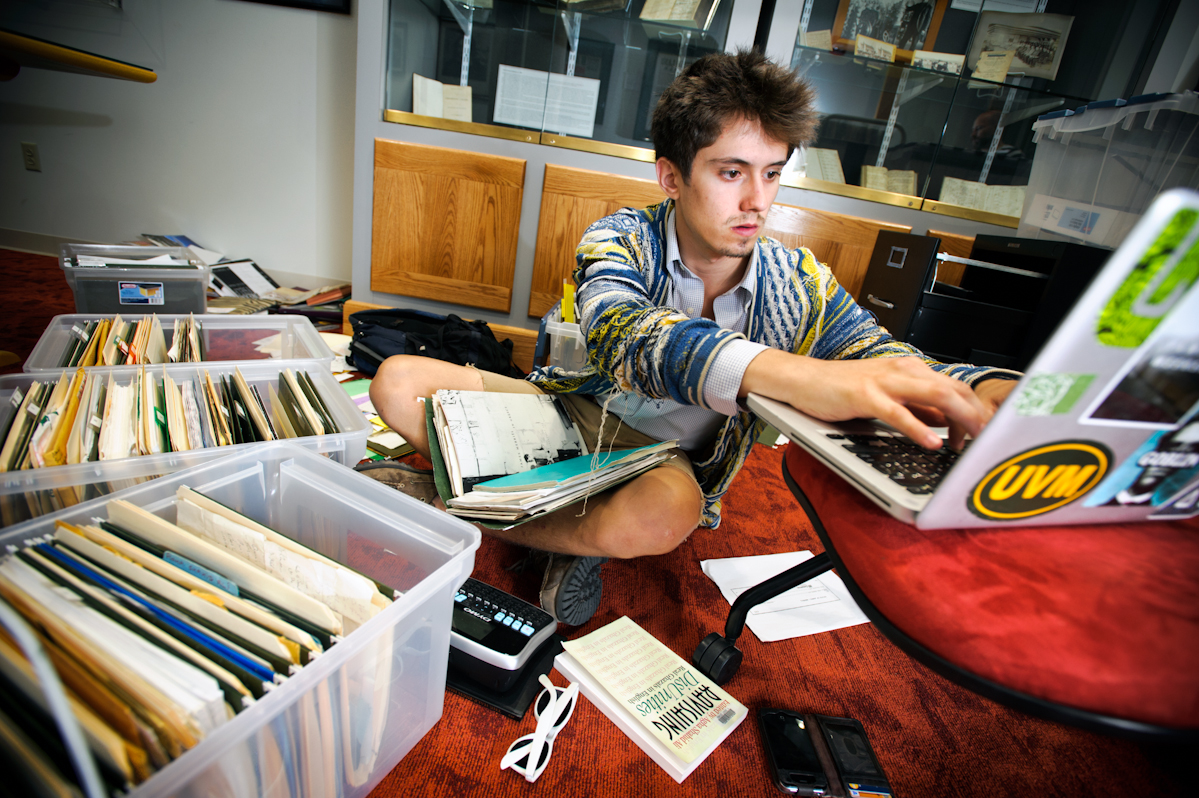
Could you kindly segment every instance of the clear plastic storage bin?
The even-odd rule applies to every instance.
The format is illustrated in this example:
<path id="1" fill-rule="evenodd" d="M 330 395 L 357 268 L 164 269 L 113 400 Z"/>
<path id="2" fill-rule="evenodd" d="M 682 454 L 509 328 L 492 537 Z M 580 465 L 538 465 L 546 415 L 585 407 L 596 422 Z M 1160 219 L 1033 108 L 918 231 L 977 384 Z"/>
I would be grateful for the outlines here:
<path id="1" fill-rule="evenodd" d="M 568 370 L 578 370 L 587 364 L 587 348 L 579 324 L 561 321 L 561 302 L 546 314 L 543 321 L 543 328 L 539 333 L 538 352 L 545 352 L 545 365 L 561 367 Z"/>
<path id="2" fill-rule="evenodd" d="M 74 294 L 76 312 L 103 314 L 152 312 L 170 314 L 204 313 L 207 305 L 206 293 L 211 270 L 195 257 L 191 251 L 183 247 L 122 246 L 63 244 L 60 251 L 60 265 Z M 136 266 L 108 267 L 82 267 L 74 265 L 78 256 L 94 256 L 118 259 L 147 260 L 165 255 L 189 261 L 190 267 Z"/>
<path id="3" fill-rule="evenodd" d="M 241 362 L 277 358 L 281 359 L 322 361 L 327 372 L 335 356 L 307 317 L 288 315 L 195 315 L 201 326 L 206 362 Z M 111 318 L 112 314 L 68 314 L 54 317 L 25 362 L 23 370 L 29 373 L 58 372 L 60 359 L 68 346 L 76 337 L 75 328 L 81 329 L 86 322 L 101 318 Z M 175 321 L 185 319 L 187 315 L 158 315 L 170 348 Z M 256 350 L 256 342 L 278 335 L 270 353 Z M 145 316 L 121 313 L 122 320 L 137 321 Z"/>
<path id="4" fill-rule="evenodd" d="M 393 604 L 336 644 L 130 793 L 131 798 L 288 795 L 357 797 L 367 795 L 442 716 L 454 593 L 471 572 L 481 535 L 473 526 L 288 442 L 264 443 L 113 495 L 174 521 L 176 490 L 181 484 L 191 487 L 404 594 Z M 106 497 L 0 532 L 0 544 L 19 547 L 34 536 L 52 534 L 57 518 L 76 524 L 107 517 Z M 268 751 L 281 752 L 283 764 L 270 768 Z"/>
<path id="5" fill-rule="evenodd" d="M 1018 233 L 1021 237 L 1073 241 L 1108 247 L 1118 246 L 1157 194 L 1175 187 L 1199 189 L 1199 95 L 1188 91 L 1184 94 L 1154 95 L 1094 103 L 1075 110 L 1042 115 L 1033 125 L 1036 150 Z"/>
<path id="6" fill-rule="evenodd" d="M 0 527 L 17 524 L 166 474 L 263 445 L 259 443 L 245 443 L 229 446 L 149 455 L 0 473 Z M 280 374 L 286 368 L 306 370 L 323 398 L 340 432 L 331 434 L 290 439 L 302 447 L 324 455 L 350 468 L 364 457 L 370 425 L 342 387 L 333 377 L 325 365 L 315 361 L 267 361 L 238 366 L 249 385 L 257 385 L 269 412 L 268 383 L 276 385 Z M 16 410 L 12 401 L 15 390 L 26 392 L 33 381 L 45 382 L 58 377 L 59 371 L 39 374 L 17 374 L 0 376 L 0 429 L 7 427 L 9 418 Z M 206 369 L 214 380 L 220 375 L 233 374 L 232 364 L 147 366 L 160 376 L 164 367 L 173 380 L 190 380 Z M 118 385 L 129 385 L 140 366 L 99 367 L 91 371 L 114 374 Z"/>

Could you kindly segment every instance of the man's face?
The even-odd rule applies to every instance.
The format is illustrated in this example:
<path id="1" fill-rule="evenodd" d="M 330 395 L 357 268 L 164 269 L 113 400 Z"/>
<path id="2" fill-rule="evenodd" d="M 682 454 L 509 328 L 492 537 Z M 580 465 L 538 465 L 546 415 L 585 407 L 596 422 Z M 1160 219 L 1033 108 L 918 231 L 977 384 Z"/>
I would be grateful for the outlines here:
<path id="1" fill-rule="evenodd" d="M 742 259 L 751 254 L 779 188 L 779 177 L 788 155 L 786 144 L 766 136 L 756 121 L 735 120 L 727 124 L 716 141 L 696 154 L 689 179 L 685 182 L 676 166 L 663 157 L 658 163 L 659 181 L 667 195 L 676 200 L 676 228 L 681 254 L 690 269 L 731 258 Z"/>

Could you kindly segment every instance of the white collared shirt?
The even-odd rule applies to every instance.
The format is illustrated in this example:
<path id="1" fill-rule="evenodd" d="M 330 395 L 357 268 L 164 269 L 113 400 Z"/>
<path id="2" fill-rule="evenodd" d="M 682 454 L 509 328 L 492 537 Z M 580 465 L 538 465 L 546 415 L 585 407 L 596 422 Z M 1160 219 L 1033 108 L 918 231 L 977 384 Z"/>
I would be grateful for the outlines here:
<path id="1" fill-rule="evenodd" d="M 722 347 L 709 367 L 709 373 L 704 385 L 704 398 L 711 410 L 693 405 L 682 404 L 670 399 L 654 399 L 627 392 L 620 393 L 609 405 L 610 411 L 620 416 L 625 423 L 637 430 L 660 440 L 678 439 L 684 452 L 702 450 L 711 443 L 725 418 L 738 412 L 737 395 L 745 370 L 754 358 L 768 346 L 736 338 Z M 679 253 L 673 209 L 667 223 L 665 263 L 672 284 L 665 304 L 690 318 L 701 318 L 704 299 L 704 282 L 684 265 Z M 743 334 L 747 332 L 756 288 L 757 246 L 742 279 L 737 285 L 714 300 L 714 320 L 722 328 Z"/>

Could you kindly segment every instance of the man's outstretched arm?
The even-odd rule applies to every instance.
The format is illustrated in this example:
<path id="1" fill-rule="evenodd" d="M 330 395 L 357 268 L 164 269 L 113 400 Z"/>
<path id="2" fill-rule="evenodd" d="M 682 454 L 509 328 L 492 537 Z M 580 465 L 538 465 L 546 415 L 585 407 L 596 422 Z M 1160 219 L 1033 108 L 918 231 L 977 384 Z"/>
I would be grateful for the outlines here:
<path id="1" fill-rule="evenodd" d="M 966 434 L 977 435 L 1016 383 L 1010 380 L 985 380 L 974 389 L 962 382 L 936 372 L 917 357 L 890 357 L 853 360 L 825 360 L 769 349 L 760 353 L 746 369 L 738 395 L 743 398 L 752 392 L 787 403 L 808 414 L 826 421 L 839 421 L 860 418 L 877 418 L 889 424 L 919 444 L 933 449 L 941 447 L 941 440 L 927 425 L 948 425 L 950 432 L 949 445 L 960 448 Z"/>

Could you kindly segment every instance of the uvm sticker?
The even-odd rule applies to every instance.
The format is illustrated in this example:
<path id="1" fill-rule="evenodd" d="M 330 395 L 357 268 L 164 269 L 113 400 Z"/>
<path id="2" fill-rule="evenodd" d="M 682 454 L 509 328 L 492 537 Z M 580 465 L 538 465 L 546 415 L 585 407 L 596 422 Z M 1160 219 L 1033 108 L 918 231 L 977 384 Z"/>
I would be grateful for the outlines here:
<path id="1" fill-rule="evenodd" d="M 1023 519 L 1047 513 L 1079 499 L 1099 483 L 1108 470 L 1111 462 L 1111 452 L 1101 444 L 1088 441 L 1063 441 L 1036 447 L 1008 459 L 991 470 L 975 487 L 968 502 L 969 509 L 981 518 L 1000 521 Z"/>

